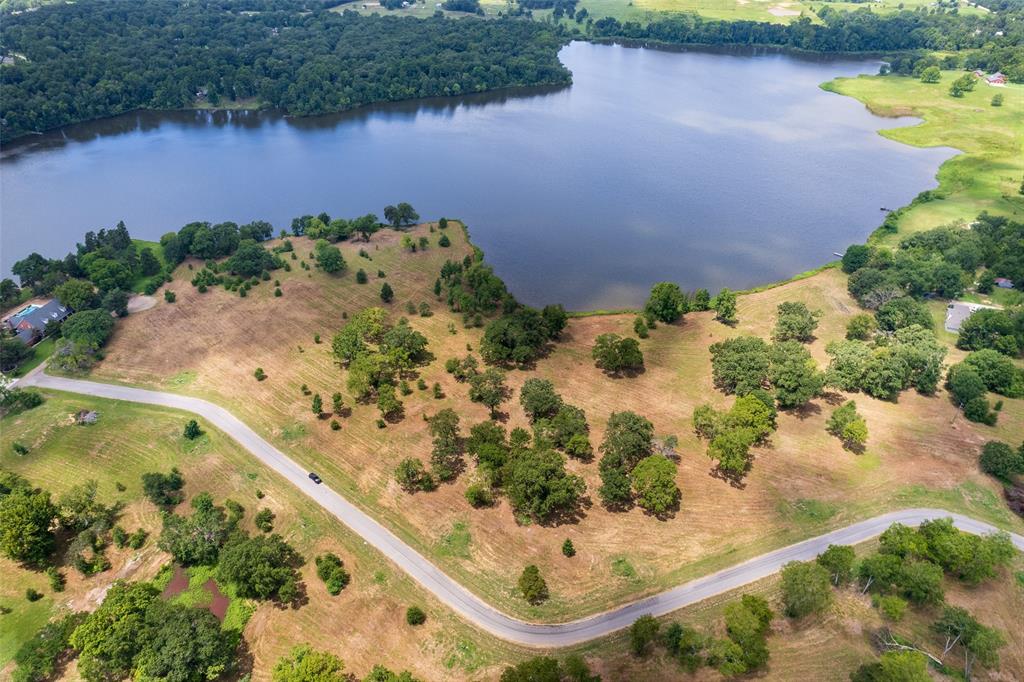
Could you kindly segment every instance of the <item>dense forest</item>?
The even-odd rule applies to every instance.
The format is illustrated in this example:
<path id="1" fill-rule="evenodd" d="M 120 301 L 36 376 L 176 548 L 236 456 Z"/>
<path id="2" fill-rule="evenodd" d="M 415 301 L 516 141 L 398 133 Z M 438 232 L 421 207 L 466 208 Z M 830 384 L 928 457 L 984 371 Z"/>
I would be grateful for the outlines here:
<path id="1" fill-rule="evenodd" d="M 848 12 L 825 7 L 817 12 L 824 23 L 815 25 L 806 17 L 789 24 L 742 21 L 731 22 L 707 20 L 695 15 L 682 15 L 649 23 L 621 22 L 610 17 L 595 21 L 592 28 L 594 37 L 612 39 L 650 40 L 668 44 L 710 44 L 769 45 L 819 52 L 887 52 L 913 50 L 959 50 L 976 49 L 990 56 L 995 55 L 1012 79 L 1024 81 L 1024 10 L 1019 7 L 1014 10 L 980 17 L 963 16 L 955 12 L 919 10 L 883 15 L 865 9 Z"/>
<path id="2" fill-rule="evenodd" d="M 0 70 L 0 139 L 8 140 L 27 133 L 143 108 L 180 108 L 193 106 L 200 94 L 212 105 L 235 100 L 256 100 L 299 116 L 343 110 L 373 102 L 462 94 L 505 87 L 568 83 L 572 77 L 556 58 L 564 39 L 551 27 L 525 20 L 467 21 L 437 17 L 422 20 L 328 12 L 323 3 L 282 0 L 211 1 L 139 3 L 121 0 L 84 0 L 72 5 L 47 6 L 30 13 L 4 17 L 0 38 L 0 52 L 15 59 Z"/>

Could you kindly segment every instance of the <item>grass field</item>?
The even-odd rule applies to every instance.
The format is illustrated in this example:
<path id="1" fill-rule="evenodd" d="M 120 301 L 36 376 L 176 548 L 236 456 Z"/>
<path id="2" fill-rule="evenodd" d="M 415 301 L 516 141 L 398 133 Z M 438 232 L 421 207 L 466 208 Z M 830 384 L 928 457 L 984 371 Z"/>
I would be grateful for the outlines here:
<path id="1" fill-rule="evenodd" d="M 944 71 L 939 84 L 926 84 L 909 77 L 883 77 L 863 76 L 851 79 L 836 79 L 822 87 L 860 100 L 874 113 L 885 116 L 913 115 L 925 119 L 921 125 L 880 131 L 882 135 L 897 141 L 921 147 L 950 146 L 964 152 L 943 164 L 938 171 L 939 191 L 945 198 L 913 206 L 900 218 L 898 235 L 874 235 L 875 242 L 892 244 L 908 233 L 962 220 L 969 223 L 982 211 L 1024 219 L 1024 197 L 1019 192 L 1024 173 L 1024 86 L 1012 84 L 1002 88 L 992 87 L 980 82 L 960 99 L 948 95 L 949 84 L 963 72 Z M 1004 104 L 994 108 L 990 103 L 994 94 L 1003 94 Z"/>
<path id="2" fill-rule="evenodd" d="M 228 496 L 246 506 L 245 529 L 250 530 L 254 511 L 264 506 L 276 512 L 275 528 L 310 561 L 302 570 L 310 601 L 297 610 L 232 599 L 226 622 L 247 622 L 244 633 L 255 680 L 267 680 L 274 661 L 296 643 L 307 642 L 343 657 L 348 671 L 363 675 L 374 662 L 411 670 L 422 679 L 494 680 L 502 665 L 536 653 L 511 646 L 473 630 L 421 592 L 416 585 L 271 472 L 254 463 L 225 436 L 203 423 L 205 434 L 194 443 L 180 437 L 186 415 L 158 408 L 49 392 L 44 406 L 0 421 L 0 467 L 17 472 L 58 495 L 76 482 L 95 478 L 104 502 L 123 501 L 126 505 L 119 523 L 128 529 L 145 528 L 151 536 L 141 551 L 108 549 L 113 568 L 86 580 L 67 568 L 68 586 L 64 593 L 52 594 L 44 576 L 1 560 L 0 604 L 10 609 L 0 630 L 0 676 L 10 676 L 10 659 L 19 644 L 51 616 L 66 609 L 93 609 L 114 579 L 168 581 L 167 556 L 154 546 L 160 525 L 158 510 L 141 498 L 140 474 L 177 465 L 185 474 L 187 495 L 209 490 L 219 502 Z M 872 631 L 882 623 L 867 598 L 848 588 L 837 593 L 836 605 L 824 615 L 795 623 L 778 618 L 769 641 L 771 660 L 763 680 L 846 680 L 851 670 L 872 658 Z M 970 608 L 988 625 L 1000 627 L 1010 638 L 1002 653 L 1002 675 L 1024 670 L 1024 639 L 1014 624 L 1024 604 L 1024 591 L 1012 575 L 1024 565 L 1019 556 L 1015 567 L 977 589 L 967 589 L 947 579 L 948 602 Z M 661 649 L 641 660 L 628 654 L 628 638 L 622 633 L 574 648 L 607 680 L 636 679 L 693 680 Z M 720 636 L 723 605 L 744 593 L 763 594 L 780 611 L 777 577 L 721 595 L 660 619 L 681 621 Z M 329 597 L 312 570 L 311 557 L 326 550 L 340 555 L 354 579 L 339 597 Z M 175 599 L 187 604 L 203 604 L 209 594 L 201 587 L 213 573 L 202 567 L 189 570 L 189 587 Z M 926 609 L 913 612 L 899 629 L 929 642 L 926 626 L 935 613 Z M 427 607 L 428 624 L 412 630 L 404 623 L 404 607 L 414 603 Z M 99 422 L 89 427 L 75 426 L 68 416 L 85 408 L 99 411 Z M 464 535 L 455 531 L 446 544 L 457 554 L 464 550 Z M 23 458 L 10 454 L 13 440 L 32 446 Z M 29 586 L 47 595 L 31 604 L 23 596 Z M 62 679 L 78 679 L 72 662 Z M 719 679 L 706 670 L 695 679 Z M 823 513 L 813 505 L 798 513 Z"/>
<path id="3" fill-rule="evenodd" d="M 262 467 L 227 437 L 203 423 L 204 435 L 194 442 L 180 436 L 187 416 L 172 410 L 50 392 L 43 406 L 0 422 L 0 468 L 17 472 L 57 496 L 73 485 L 92 478 L 98 482 L 102 502 L 124 501 L 125 508 L 118 522 L 130 532 L 141 526 L 151 535 L 142 550 L 108 548 L 112 569 L 86 580 L 70 568 L 63 569 L 69 581 L 65 592 L 53 594 L 43 573 L 28 571 L 0 557 L 0 604 L 12 611 L 0 617 L 0 678 L 8 679 L 10 659 L 18 646 L 52 615 L 66 609 L 91 610 L 100 602 L 113 579 L 147 580 L 155 577 L 169 557 L 154 545 L 160 528 L 160 511 L 141 496 L 140 474 L 178 466 L 185 476 L 187 497 L 209 490 L 219 504 L 229 496 L 247 509 L 243 527 L 253 533 L 252 517 L 260 507 L 270 508 L 276 515 L 274 526 L 308 561 L 301 571 L 310 601 L 300 609 L 283 609 L 266 602 L 254 610 L 244 631 L 248 648 L 255 660 L 256 679 L 268 679 L 272 663 L 295 644 L 309 642 L 342 654 L 348 669 L 361 677 L 376 663 L 413 670 L 421 679 L 466 678 L 490 670 L 499 662 L 514 659 L 523 653 L 466 626 L 344 527 L 272 472 Z M 339 597 L 330 597 L 315 574 L 312 558 L 326 550 L 338 554 L 352 574 L 352 581 Z M 412 631 L 403 619 L 406 606 L 419 604 L 428 612 L 428 623 Z M 76 426 L 70 416 L 81 409 L 97 410 L 100 420 L 93 426 Z M 23 593 L 30 586 L 46 594 L 39 602 L 28 602 Z M 11 445 L 16 440 L 31 449 L 26 456 L 13 455 Z M 200 585 L 210 576 L 197 569 L 191 583 Z M 179 599 L 201 602 L 191 587 Z M 227 612 L 230 620 L 237 609 L 234 602 Z M 178 510 L 187 514 L 187 500 Z M 127 489 L 117 492 L 118 482 Z"/>
<path id="4" fill-rule="evenodd" d="M 187 266 L 181 267 L 169 287 L 177 293 L 177 304 L 158 304 L 121 322 L 94 377 L 100 380 L 129 383 L 201 396 L 222 404 L 434 560 L 467 586 L 507 611 L 535 620 L 561 620 L 609 608 L 762 552 L 887 509 L 931 503 L 965 511 L 1008 528 L 1022 529 L 1024 524 L 1005 509 L 998 486 L 977 471 L 976 456 L 985 439 L 1024 440 L 1024 400 L 1007 400 L 996 429 L 966 422 L 943 394 L 928 398 L 907 392 L 896 405 L 856 396 L 871 431 L 867 454 L 852 456 L 824 431 L 835 398 L 818 400 L 801 412 L 783 414 L 771 445 L 760 450 L 743 490 L 710 476 L 711 464 L 689 426 L 693 407 L 706 400 L 725 407 L 731 400 L 712 389 L 708 344 L 741 333 L 767 334 L 778 302 L 799 299 L 824 312 L 812 354 L 823 365 L 825 343 L 842 336 L 846 319 L 858 311 L 845 290 L 845 277 L 835 269 L 741 298 L 736 329 L 714 322 L 709 314 L 690 314 L 682 324 L 658 327 L 642 344 L 647 371 L 632 379 L 610 379 L 594 367 L 588 355 L 596 335 L 606 332 L 631 333 L 632 316 L 616 315 L 573 318 L 561 343 L 530 372 L 512 371 L 509 382 L 516 390 L 530 375 L 551 378 L 565 399 L 585 409 L 597 445 L 609 414 L 631 408 L 652 420 L 659 435 L 678 435 L 682 457 L 677 479 L 683 495 L 681 509 L 671 520 L 659 521 L 637 510 L 613 514 L 596 502 L 597 463 L 569 462 L 569 468 L 583 476 L 594 500 L 579 523 L 555 527 L 518 524 L 506 502 L 474 511 L 463 498 L 473 470 L 433 493 L 408 496 L 392 479 L 399 460 L 410 455 L 429 460 L 430 445 L 422 417 L 451 406 L 461 415 L 464 429 L 487 418 L 486 409 L 467 400 L 467 388 L 443 372 L 443 361 L 479 344 L 480 329 L 465 329 L 429 291 L 444 259 L 466 255 L 471 248 L 456 228 L 448 228 L 453 247 L 410 254 L 401 250 L 397 233 L 382 231 L 367 246 L 358 241 L 341 245 L 351 270 L 339 278 L 294 267 L 291 272 L 275 271 L 285 295 L 275 299 L 268 282 L 253 289 L 245 300 L 218 288 L 201 295 L 187 281 Z M 397 295 L 390 308 L 398 318 L 407 303 L 430 302 L 434 316 L 411 318 L 411 324 L 428 337 L 435 360 L 420 373 L 428 384 L 441 383 L 445 399 L 417 391 L 405 398 L 405 419 L 381 431 L 375 406 L 356 404 L 338 432 L 313 417 L 301 384 L 325 396 L 344 389 L 344 375 L 330 357 L 329 340 L 342 324 L 342 315 L 379 303 L 380 268 Z M 528 606 L 512 589 L 523 565 L 538 564 L 551 587 L 552 599 L 538 607 Z M 506 406 L 509 427 L 527 424 L 516 399 Z M 570 536 L 580 553 L 570 561 L 558 548 Z M 352 270 L 362 267 L 372 276 L 369 285 L 356 285 Z M 300 259 L 312 248 L 306 239 L 293 239 Z M 259 365 L 269 378 L 259 383 L 251 375 Z M 425 225 L 413 231 L 437 241 Z M 458 551 L 450 551 L 453 531 L 459 536 Z M 366 247 L 373 261 L 357 256 Z"/>

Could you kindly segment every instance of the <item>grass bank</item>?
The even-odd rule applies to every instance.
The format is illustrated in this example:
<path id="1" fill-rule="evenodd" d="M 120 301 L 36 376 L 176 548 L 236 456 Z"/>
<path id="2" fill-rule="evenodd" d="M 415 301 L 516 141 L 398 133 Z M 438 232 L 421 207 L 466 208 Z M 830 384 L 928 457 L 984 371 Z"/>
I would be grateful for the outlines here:
<path id="1" fill-rule="evenodd" d="M 1024 85 L 1012 84 L 1002 88 L 989 86 L 979 81 L 974 90 L 957 99 L 948 94 L 949 84 L 964 72 L 944 71 L 940 83 L 927 85 L 914 78 L 895 76 L 860 76 L 856 78 L 839 78 L 822 85 L 824 89 L 859 99 L 874 113 L 883 116 L 915 116 L 924 119 L 920 125 L 882 130 L 880 134 L 892 140 L 920 147 L 948 146 L 961 150 L 961 154 L 945 162 L 938 171 L 939 187 L 933 192 L 935 199 L 910 205 L 899 216 L 897 234 L 878 231 L 870 238 L 873 243 L 892 245 L 907 234 L 958 221 L 969 223 L 982 211 L 1024 219 L 1024 197 L 1019 192 L 1024 174 Z M 992 99 L 997 93 L 1003 96 L 1003 106 L 991 106 Z"/>

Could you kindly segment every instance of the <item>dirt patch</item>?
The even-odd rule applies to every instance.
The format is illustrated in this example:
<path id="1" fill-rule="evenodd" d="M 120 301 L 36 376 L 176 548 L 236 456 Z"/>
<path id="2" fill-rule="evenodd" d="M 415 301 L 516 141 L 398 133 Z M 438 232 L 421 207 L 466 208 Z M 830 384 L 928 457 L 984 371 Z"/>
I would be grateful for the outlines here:
<path id="1" fill-rule="evenodd" d="M 800 16 L 800 11 L 790 9 L 782 5 L 777 5 L 767 10 L 767 11 L 774 16 L 779 17 Z"/>
<path id="2" fill-rule="evenodd" d="M 134 295 L 129 300 L 127 306 L 128 313 L 131 314 L 147 310 L 155 306 L 156 300 L 153 296 L 143 295 Z"/>

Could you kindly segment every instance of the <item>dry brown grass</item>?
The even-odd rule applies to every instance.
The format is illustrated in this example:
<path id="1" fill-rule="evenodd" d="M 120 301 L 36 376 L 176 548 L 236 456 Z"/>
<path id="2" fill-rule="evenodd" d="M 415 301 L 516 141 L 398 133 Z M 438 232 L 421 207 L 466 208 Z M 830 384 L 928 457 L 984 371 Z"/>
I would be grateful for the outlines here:
<path id="1" fill-rule="evenodd" d="M 200 295 L 187 283 L 188 271 L 181 267 L 172 285 L 179 298 L 122 321 L 94 377 L 199 395 L 224 404 L 277 445 L 322 474 L 324 478 L 497 606 L 528 618 L 561 620 L 608 608 L 769 549 L 889 508 L 932 503 L 967 511 L 1019 530 L 1024 524 L 1004 510 L 996 485 L 977 471 L 976 456 L 983 441 L 996 436 L 1018 443 L 1024 436 L 1024 401 L 1008 401 L 997 429 L 966 423 L 942 393 L 931 398 L 905 392 L 897 405 L 855 395 L 871 433 L 866 455 L 849 454 L 823 428 L 834 405 L 822 398 L 801 412 L 782 414 L 770 447 L 761 448 L 741 490 L 711 476 L 704 445 L 693 436 L 689 421 L 693 407 L 706 400 L 722 408 L 732 401 L 712 387 L 708 344 L 741 333 L 769 335 L 778 302 L 797 299 L 824 313 L 811 354 L 824 365 L 826 342 L 843 336 L 846 321 L 858 308 L 845 291 L 845 276 L 835 270 L 740 298 L 737 328 L 717 324 L 708 313 L 689 314 L 681 324 L 658 326 L 642 344 L 647 371 L 634 378 L 610 379 L 594 367 L 588 353 L 595 337 L 602 332 L 631 333 L 632 316 L 619 315 L 572 319 L 561 343 L 532 370 L 509 373 L 514 389 L 532 375 L 550 378 L 566 400 L 586 410 L 596 446 L 612 411 L 631 409 L 651 419 L 659 435 L 679 436 L 681 508 L 673 518 L 662 522 L 637 510 L 609 513 L 596 501 L 597 462 L 568 464 L 585 478 L 594 501 L 580 523 L 555 527 L 518 524 L 504 500 L 491 509 L 473 510 L 462 496 L 473 472 L 431 494 L 406 495 L 391 479 L 397 461 L 411 455 L 427 461 L 431 447 L 421 418 L 449 405 L 460 413 L 464 429 L 488 417 L 484 407 L 468 402 L 466 386 L 455 383 L 443 370 L 443 361 L 478 345 L 480 330 L 464 328 L 429 291 L 445 257 L 461 258 L 470 248 L 456 227 L 451 227 L 452 249 L 403 254 L 394 233 L 375 234 L 368 247 L 374 262 L 358 258 L 361 241 L 341 245 L 351 269 L 365 267 L 372 283 L 358 286 L 351 271 L 338 278 L 294 268 L 289 274 L 277 270 L 285 296 L 276 299 L 265 281 L 243 299 L 217 288 Z M 429 301 L 436 315 L 410 321 L 428 337 L 435 361 L 421 371 L 427 383 L 441 382 L 447 397 L 440 401 L 419 390 L 405 399 L 405 420 L 380 431 L 374 405 L 356 405 L 338 433 L 312 417 L 302 383 L 325 398 L 344 387 L 344 375 L 331 360 L 329 340 L 342 324 L 341 313 L 379 304 L 376 268 L 384 269 L 397 297 L 390 307 L 398 317 L 407 301 Z M 528 607 L 511 589 L 524 564 L 538 564 L 552 591 L 552 600 L 539 607 Z M 472 535 L 467 559 L 444 552 L 445 535 L 461 521 Z M 509 427 L 527 425 L 516 398 L 507 406 Z M 566 537 L 572 538 L 579 554 L 566 560 L 558 550 Z M 615 559 L 627 559 L 635 575 L 615 569 Z M 294 239 L 301 258 L 312 248 L 307 240 Z M 259 383 L 251 376 L 257 365 L 270 377 Z M 413 233 L 437 237 L 421 225 Z M 313 333 L 321 333 L 323 344 L 313 344 Z"/>

